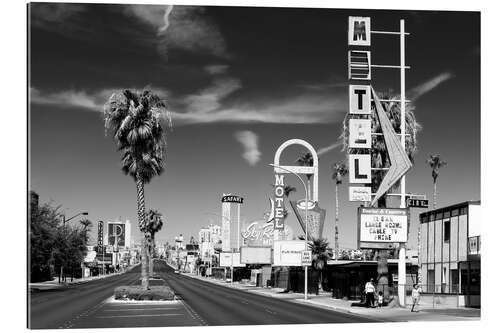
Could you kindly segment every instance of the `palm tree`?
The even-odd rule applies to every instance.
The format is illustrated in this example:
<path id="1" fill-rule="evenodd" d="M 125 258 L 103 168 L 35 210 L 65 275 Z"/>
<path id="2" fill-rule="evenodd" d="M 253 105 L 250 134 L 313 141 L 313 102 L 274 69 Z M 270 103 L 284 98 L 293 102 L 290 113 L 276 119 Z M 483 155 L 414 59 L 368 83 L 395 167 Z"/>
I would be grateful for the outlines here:
<path id="1" fill-rule="evenodd" d="M 313 158 L 312 154 L 309 152 L 303 152 L 300 156 L 296 161 L 297 164 L 301 166 L 305 166 L 309 167 L 313 166 L 314 161 Z M 307 177 L 308 195 L 310 197 L 311 190 L 310 189 L 310 179 L 312 175 L 313 174 L 307 174 L 306 177 Z"/>
<path id="2" fill-rule="evenodd" d="M 83 233 L 85 241 L 85 243 L 86 245 L 89 239 L 88 234 L 88 228 L 89 230 L 92 226 L 92 222 L 90 220 L 86 219 L 83 219 L 78 222 L 82 225 L 83 229 Z"/>
<path id="3" fill-rule="evenodd" d="M 364 149 L 352 149 L 348 148 L 348 115 L 346 115 L 343 125 L 343 132 L 341 136 L 343 140 L 344 146 L 343 150 L 347 150 L 349 154 L 364 153 L 371 153 L 372 167 L 376 169 L 372 171 L 372 192 L 376 192 L 385 175 L 386 170 L 380 169 L 390 167 L 390 162 L 383 135 L 372 135 L 372 147 L 370 150 Z M 406 109 L 405 116 L 406 128 L 405 149 L 408 157 L 413 164 L 414 158 L 417 151 L 417 142 L 416 135 L 421 130 L 421 126 L 416 120 L 414 112 L 414 106 L 410 103 L 406 103 Z M 401 116 L 400 106 L 398 102 L 399 96 L 392 96 L 386 93 L 381 95 L 381 103 L 396 133 L 400 132 Z M 388 284 L 388 267 L 387 263 L 388 255 L 388 250 L 379 250 L 376 255 L 378 264 L 378 285 L 382 286 Z M 373 133 L 382 133 L 380 122 L 374 110 L 369 117 L 372 121 L 372 129 Z M 383 195 L 377 202 L 377 207 L 387 207 L 387 196 Z M 384 297 L 388 297 L 388 288 L 384 288 L 385 293 Z M 390 191 L 399 186 L 396 184 Z M 375 108 L 374 103 L 371 108 Z"/>
<path id="4" fill-rule="evenodd" d="M 166 152 L 166 138 L 163 120 L 165 115 L 169 119 L 165 103 L 156 95 L 147 90 L 140 92 L 133 92 L 125 89 L 123 92 L 115 93 L 110 97 L 104 107 L 105 130 L 111 132 L 118 146 L 118 150 L 122 152 L 122 171 L 133 178 L 136 184 L 139 228 L 144 234 L 144 240 L 141 277 L 143 289 L 149 289 L 149 277 L 147 267 L 147 245 L 149 244 L 151 235 L 147 229 L 145 216 L 146 212 L 144 193 L 144 185 L 148 183 L 156 176 L 160 175 L 164 170 L 164 159 Z"/>
<path id="5" fill-rule="evenodd" d="M 345 162 L 340 162 L 332 165 L 332 179 L 335 180 L 335 222 L 334 226 L 335 232 L 335 260 L 338 260 L 339 249 L 338 232 L 339 210 L 338 191 L 338 186 L 342 183 L 342 179 L 348 172 L 347 166 L 346 166 Z"/>
<path id="6" fill-rule="evenodd" d="M 323 271 L 327 265 L 327 262 L 329 258 L 327 247 L 328 247 L 328 243 L 326 239 L 320 238 L 314 239 L 308 243 L 309 248 L 312 253 L 312 266 L 314 270 L 319 271 L 320 275 L 318 282 L 318 290 L 322 289 L 323 275 Z"/>
<path id="7" fill-rule="evenodd" d="M 160 231 L 163 225 L 163 217 L 161 213 L 156 210 L 150 209 L 146 215 L 147 227 L 146 227 L 151 236 L 149 240 L 150 242 L 148 247 L 149 253 L 148 252 L 149 262 L 149 273 L 151 277 L 153 274 L 153 258 L 155 249 L 155 245 L 154 238 L 156 233 Z"/>
<path id="8" fill-rule="evenodd" d="M 437 201 L 437 179 L 439 175 L 439 169 L 447 165 L 447 162 L 443 160 L 439 154 L 431 154 L 429 158 L 426 162 L 432 169 L 433 187 L 434 185 L 433 198 L 433 208 L 436 209 Z"/>

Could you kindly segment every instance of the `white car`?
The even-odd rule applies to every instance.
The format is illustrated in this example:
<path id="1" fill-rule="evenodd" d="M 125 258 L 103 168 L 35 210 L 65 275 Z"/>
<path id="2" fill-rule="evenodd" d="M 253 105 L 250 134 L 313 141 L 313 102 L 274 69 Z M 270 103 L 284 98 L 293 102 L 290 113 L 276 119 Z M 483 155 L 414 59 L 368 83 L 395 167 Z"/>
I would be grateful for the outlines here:
<path id="1" fill-rule="evenodd" d="M 174 270 L 175 275 L 176 274 L 180 274 L 180 271 L 178 270 Z"/>

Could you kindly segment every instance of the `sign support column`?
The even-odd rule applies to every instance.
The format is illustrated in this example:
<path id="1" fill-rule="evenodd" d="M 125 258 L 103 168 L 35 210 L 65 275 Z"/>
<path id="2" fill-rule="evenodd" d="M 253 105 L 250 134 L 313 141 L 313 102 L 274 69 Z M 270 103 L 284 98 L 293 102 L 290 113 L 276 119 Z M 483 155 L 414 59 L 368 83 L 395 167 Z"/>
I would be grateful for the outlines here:
<path id="1" fill-rule="evenodd" d="M 401 144 L 405 153 L 406 153 L 405 143 L 406 139 L 406 116 L 405 112 L 406 105 L 405 82 L 405 22 L 402 18 L 400 21 L 400 82 L 401 86 L 400 101 L 401 118 L 400 122 L 401 134 Z M 398 270 L 398 297 L 400 306 L 405 306 L 406 265 L 406 252 L 405 243 L 400 243 L 399 251 Z M 401 195 L 400 208 L 406 208 L 406 190 L 405 175 L 402 176 L 400 183 Z"/>

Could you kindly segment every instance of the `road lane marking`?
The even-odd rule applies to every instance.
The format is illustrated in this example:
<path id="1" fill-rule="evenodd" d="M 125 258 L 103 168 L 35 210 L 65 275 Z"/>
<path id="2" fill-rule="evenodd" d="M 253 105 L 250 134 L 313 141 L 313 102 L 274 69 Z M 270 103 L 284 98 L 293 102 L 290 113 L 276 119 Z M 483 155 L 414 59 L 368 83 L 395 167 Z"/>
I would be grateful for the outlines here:
<path id="1" fill-rule="evenodd" d="M 106 309 L 102 311 L 107 312 L 111 312 L 130 311 L 150 311 L 169 310 L 179 310 L 183 309 L 179 307 L 173 308 L 175 307 L 163 307 L 161 308 L 136 308 L 118 309 L 110 309 L 108 310 Z"/>
<path id="2" fill-rule="evenodd" d="M 103 319 L 116 318 L 123 318 L 142 317 L 153 317 L 172 316 L 182 316 L 182 314 L 140 314 L 138 315 L 124 315 L 106 316 L 96 316 L 95 318 Z"/>

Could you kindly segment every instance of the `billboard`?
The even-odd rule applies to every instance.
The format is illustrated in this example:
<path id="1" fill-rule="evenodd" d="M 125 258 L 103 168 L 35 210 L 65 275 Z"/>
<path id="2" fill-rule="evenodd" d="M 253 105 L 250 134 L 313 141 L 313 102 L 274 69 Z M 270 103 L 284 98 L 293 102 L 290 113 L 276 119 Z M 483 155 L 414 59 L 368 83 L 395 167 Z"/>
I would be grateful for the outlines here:
<path id="1" fill-rule="evenodd" d="M 243 198 L 239 196 L 233 195 L 224 195 L 221 200 L 223 203 L 226 202 L 233 203 L 237 203 L 242 204 L 243 202 Z"/>
<path id="2" fill-rule="evenodd" d="M 363 119 L 349 119 L 349 148 L 364 148 L 371 149 L 371 120 Z"/>
<path id="3" fill-rule="evenodd" d="M 241 263 L 240 258 L 240 253 L 222 252 L 219 255 L 219 259 L 220 267 L 245 267 L 246 265 Z M 232 255 L 232 260 L 231 258 Z"/>
<path id="4" fill-rule="evenodd" d="M 124 247 L 125 245 L 125 223 L 119 222 L 108 222 L 107 235 L 108 233 L 108 245 L 115 246 Z M 115 245 L 115 241 L 117 242 Z"/>
<path id="5" fill-rule="evenodd" d="M 358 207 L 358 239 L 360 243 L 365 243 L 365 244 L 359 247 L 368 247 L 366 243 L 407 243 L 408 231 L 408 209 L 392 208 L 376 208 Z"/>
<path id="6" fill-rule="evenodd" d="M 274 244 L 273 262 L 273 266 L 302 266 L 302 254 L 306 247 L 305 241 L 301 240 L 288 240 L 286 241 L 275 241 Z"/>
<path id="7" fill-rule="evenodd" d="M 241 264 L 272 264 L 272 251 L 271 247 L 241 247 Z"/>

